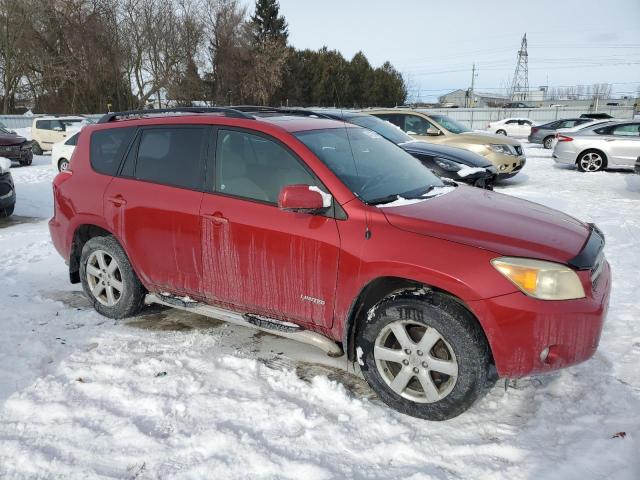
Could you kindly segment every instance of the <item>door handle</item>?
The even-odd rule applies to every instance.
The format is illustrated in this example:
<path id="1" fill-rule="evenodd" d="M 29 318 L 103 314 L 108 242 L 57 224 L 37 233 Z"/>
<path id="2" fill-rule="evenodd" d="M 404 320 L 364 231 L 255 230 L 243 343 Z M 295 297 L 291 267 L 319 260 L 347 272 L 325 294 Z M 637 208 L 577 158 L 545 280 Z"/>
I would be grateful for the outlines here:
<path id="1" fill-rule="evenodd" d="M 228 223 L 228 219 L 227 218 L 223 216 L 221 212 L 216 212 L 212 214 L 206 214 L 202 215 L 203 217 L 204 218 L 209 220 L 213 222 L 214 224 L 223 225 Z"/>
<path id="2" fill-rule="evenodd" d="M 121 195 L 117 195 L 113 197 L 109 197 L 107 200 L 115 206 L 118 207 L 126 205 L 126 201 Z"/>
<path id="3" fill-rule="evenodd" d="M 607 142 L 612 142 L 616 140 L 617 139 L 608 138 L 607 139 L 603 139 Z"/>

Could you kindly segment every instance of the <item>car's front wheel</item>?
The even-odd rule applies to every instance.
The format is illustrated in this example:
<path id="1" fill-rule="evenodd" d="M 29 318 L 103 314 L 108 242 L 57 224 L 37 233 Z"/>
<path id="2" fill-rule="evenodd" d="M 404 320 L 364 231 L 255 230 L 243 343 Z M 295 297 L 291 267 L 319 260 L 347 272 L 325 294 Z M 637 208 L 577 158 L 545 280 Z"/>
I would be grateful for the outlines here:
<path id="1" fill-rule="evenodd" d="M 87 241 L 82 250 L 80 265 L 80 276 L 84 291 L 99 313 L 107 317 L 117 319 L 135 315 L 142 309 L 145 292 L 144 288 L 132 268 L 125 252 L 114 237 L 107 236 L 105 237 L 94 237 Z"/>
<path id="2" fill-rule="evenodd" d="M 485 337 L 473 316 L 460 304 L 444 294 L 429 292 L 423 296 L 393 297 L 383 301 L 371 310 L 367 320 L 356 335 L 358 358 L 365 379 L 384 402 L 393 408 L 408 415 L 429 420 L 445 420 L 456 416 L 468 409 L 481 394 L 486 384 L 490 369 L 490 353 Z"/>
<path id="3" fill-rule="evenodd" d="M 4 218 L 8 217 L 12 215 L 14 211 L 15 205 L 11 205 L 11 206 L 0 208 L 0 218 Z"/>
<path id="4" fill-rule="evenodd" d="M 34 155 L 42 155 L 43 153 L 43 151 L 41 147 L 38 143 L 34 141 L 32 145 L 32 151 Z"/>
<path id="5" fill-rule="evenodd" d="M 33 160 L 33 152 L 31 151 L 29 151 L 27 155 L 22 159 L 19 162 L 21 166 L 29 166 L 32 164 Z"/>

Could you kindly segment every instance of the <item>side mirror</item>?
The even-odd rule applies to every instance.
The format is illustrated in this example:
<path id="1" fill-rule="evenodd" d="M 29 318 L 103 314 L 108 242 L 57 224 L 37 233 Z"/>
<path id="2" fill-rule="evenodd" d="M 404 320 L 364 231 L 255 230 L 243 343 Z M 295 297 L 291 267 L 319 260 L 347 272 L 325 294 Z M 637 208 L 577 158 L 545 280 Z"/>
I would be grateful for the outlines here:
<path id="1" fill-rule="evenodd" d="M 305 185 L 289 185 L 282 188 L 278 200 L 278 206 L 281 210 L 302 213 L 314 213 L 325 209 L 331 207 L 331 195 L 321 191 L 318 187 Z"/>
<path id="2" fill-rule="evenodd" d="M 426 135 L 429 136 L 439 136 L 441 131 L 434 127 L 429 127 L 426 132 Z"/>

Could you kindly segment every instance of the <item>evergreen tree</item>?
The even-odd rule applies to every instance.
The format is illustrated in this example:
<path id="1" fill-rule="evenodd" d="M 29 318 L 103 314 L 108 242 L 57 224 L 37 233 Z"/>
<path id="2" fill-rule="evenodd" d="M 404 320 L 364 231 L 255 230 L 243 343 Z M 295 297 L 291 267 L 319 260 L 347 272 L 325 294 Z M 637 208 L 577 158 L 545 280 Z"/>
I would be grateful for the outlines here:
<path id="1" fill-rule="evenodd" d="M 285 18 L 278 13 L 280 8 L 278 0 L 256 0 L 255 12 L 251 17 L 251 23 L 253 27 L 256 44 L 263 44 L 269 42 L 275 42 L 286 46 L 288 38 L 288 27 Z"/>

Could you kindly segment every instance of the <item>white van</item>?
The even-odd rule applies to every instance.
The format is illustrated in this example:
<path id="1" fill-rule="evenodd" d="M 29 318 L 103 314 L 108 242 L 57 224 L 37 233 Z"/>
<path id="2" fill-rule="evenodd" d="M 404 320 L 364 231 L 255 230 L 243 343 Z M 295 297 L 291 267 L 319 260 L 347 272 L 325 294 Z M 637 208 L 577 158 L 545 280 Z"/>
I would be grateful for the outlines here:
<path id="1" fill-rule="evenodd" d="M 45 151 L 50 151 L 53 144 L 62 141 L 70 134 L 76 133 L 78 129 L 76 125 L 86 120 L 85 118 L 78 116 L 44 116 L 34 118 L 32 125 L 32 134 L 33 145 L 32 150 L 34 154 L 40 155 Z"/>

